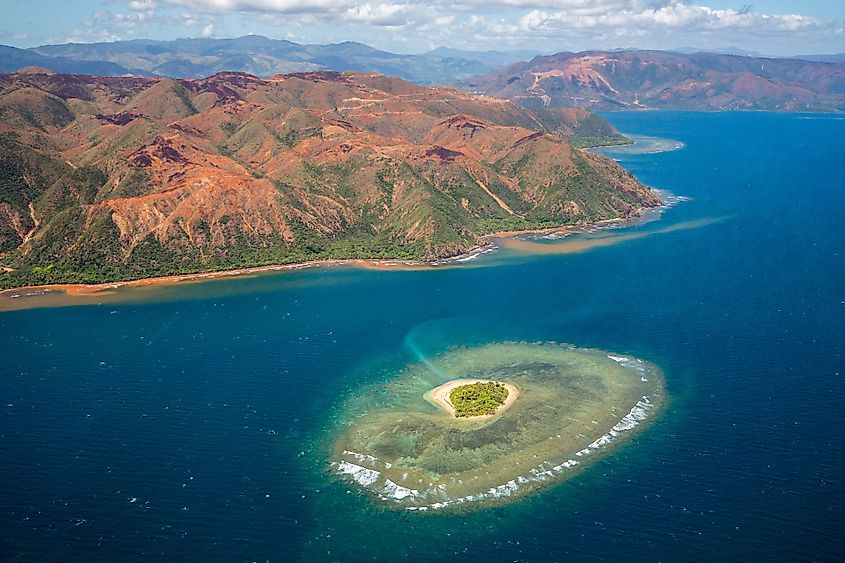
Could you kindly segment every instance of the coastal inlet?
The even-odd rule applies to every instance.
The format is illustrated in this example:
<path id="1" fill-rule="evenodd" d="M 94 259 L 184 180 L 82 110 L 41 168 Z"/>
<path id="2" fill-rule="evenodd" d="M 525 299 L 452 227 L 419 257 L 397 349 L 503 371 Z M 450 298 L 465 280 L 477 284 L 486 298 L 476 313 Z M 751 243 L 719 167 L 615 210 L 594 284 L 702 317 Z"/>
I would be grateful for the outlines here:
<path id="1" fill-rule="evenodd" d="M 554 343 L 503 342 L 456 349 L 405 367 L 384 385 L 362 389 L 345 404 L 332 450 L 331 472 L 357 485 L 388 506 L 420 511 L 454 508 L 477 508 L 514 499 L 528 492 L 570 476 L 610 450 L 655 417 L 665 397 L 662 373 L 657 367 L 642 360 Z M 446 404 L 444 392 L 477 381 L 496 381 L 508 388 L 507 403 L 483 416 L 460 417 Z"/>

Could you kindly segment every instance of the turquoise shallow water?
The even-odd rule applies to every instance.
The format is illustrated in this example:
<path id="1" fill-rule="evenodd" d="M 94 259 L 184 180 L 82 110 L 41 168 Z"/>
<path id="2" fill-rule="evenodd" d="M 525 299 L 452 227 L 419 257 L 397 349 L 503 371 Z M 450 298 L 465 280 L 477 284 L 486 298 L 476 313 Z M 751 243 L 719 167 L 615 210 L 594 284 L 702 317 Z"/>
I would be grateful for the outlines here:
<path id="1" fill-rule="evenodd" d="M 667 153 L 618 155 L 643 182 L 692 198 L 668 210 L 659 221 L 612 232 L 643 235 L 672 225 L 698 226 L 639 237 L 572 255 L 524 255 L 508 250 L 483 256 L 468 267 L 427 271 L 369 271 L 341 268 L 271 274 L 126 293 L 125 303 L 1 313 L 0 327 L 0 558 L 30 560 L 433 560 L 669 560 L 714 559 L 837 560 L 844 554 L 845 488 L 842 477 L 845 343 L 845 268 L 841 222 L 845 202 L 845 122 L 825 116 L 644 112 L 608 115 L 623 132 L 682 141 L 685 148 Z M 467 514 L 433 515 L 388 511 L 326 473 L 326 444 L 341 402 L 360 384 L 380 380 L 412 360 L 450 347 L 503 340 L 552 340 L 646 358 L 663 368 L 670 398 L 661 418 L 645 432 L 577 477 L 512 504 Z"/>

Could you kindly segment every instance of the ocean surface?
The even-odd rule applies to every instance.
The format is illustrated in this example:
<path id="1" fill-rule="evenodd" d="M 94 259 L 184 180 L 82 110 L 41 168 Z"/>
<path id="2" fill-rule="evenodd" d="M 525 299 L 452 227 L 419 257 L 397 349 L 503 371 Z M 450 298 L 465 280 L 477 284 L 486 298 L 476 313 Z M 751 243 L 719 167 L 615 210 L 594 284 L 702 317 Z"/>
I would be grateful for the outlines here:
<path id="1" fill-rule="evenodd" d="M 667 140 L 665 152 L 625 150 L 610 153 L 646 183 L 686 198 L 649 223 L 551 240 L 526 241 L 525 248 L 501 248 L 458 266 L 400 272 L 334 267 L 147 288 L 123 289 L 103 304 L 0 312 L 0 560 L 49 561 L 221 560 L 230 561 L 536 561 L 843 560 L 845 556 L 845 383 L 845 120 L 838 116 L 741 113 L 640 112 L 606 115 L 622 132 Z M 344 401 L 362 385 L 382 380 L 408 363 L 459 346 L 506 340 L 562 342 L 642 358 L 663 368 L 669 398 L 660 417 L 643 432 L 573 478 L 506 505 L 465 513 L 420 514 L 390 509 L 332 474 L 327 455 Z"/>

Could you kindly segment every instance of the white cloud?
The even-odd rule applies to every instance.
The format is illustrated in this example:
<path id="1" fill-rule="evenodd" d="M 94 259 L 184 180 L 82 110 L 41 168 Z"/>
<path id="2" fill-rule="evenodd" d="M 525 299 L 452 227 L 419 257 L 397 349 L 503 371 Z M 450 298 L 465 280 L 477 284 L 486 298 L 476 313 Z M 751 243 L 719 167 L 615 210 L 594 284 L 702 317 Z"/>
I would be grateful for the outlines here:
<path id="1" fill-rule="evenodd" d="M 196 16 L 192 14 L 186 13 L 181 14 L 182 21 L 182 25 L 189 27 L 194 27 L 200 23 L 200 19 Z"/>
<path id="2" fill-rule="evenodd" d="M 468 0 L 393 3 L 353 0 L 132 0 L 127 3 L 134 10 L 151 9 L 164 4 L 188 8 L 196 12 L 280 14 L 311 14 L 348 22 L 399 25 L 408 25 L 418 22 L 420 14 L 426 14 L 430 19 L 461 14 L 467 21 L 480 16 L 479 12 L 507 14 L 503 19 L 509 26 L 560 27 L 572 27 L 576 28 L 610 26 L 664 25 L 674 27 L 709 28 L 747 28 L 755 26 L 786 30 L 801 29 L 832 23 L 799 14 L 774 15 L 754 12 L 748 7 L 740 9 L 715 9 L 705 5 L 687 4 L 678 0 L 500 0 L 496 1 Z"/>
<path id="3" fill-rule="evenodd" d="M 352 0 L 163 0 L 169 4 L 190 8 L 198 11 L 215 12 L 245 12 L 298 14 L 317 13 L 336 13 L 341 10 L 363 4 Z"/>
<path id="4" fill-rule="evenodd" d="M 406 4 L 372 4 L 366 3 L 361 5 L 347 8 L 341 15 L 342 19 L 347 22 L 358 23 L 363 23 L 382 26 L 400 26 L 409 24 L 414 21 L 414 7 Z"/>
<path id="5" fill-rule="evenodd" d="M 204 37 L 210 37 L 213 35 L 214 31 L 214 23 L 210 23 L 203 27 L 203 28 L 201 32 L 201 36 Z"/>
<path id="6" fill-rule="evenodd" d="M 140 11 L 153 11 L 157 6 L 156 0 L 130 0 L 127 5 L 131 10 Z"/>
<path id="7" fill-rule="evenodd" d="M 557 9 L 535 7 L 522 11 L 515 17 L 498 16 L 473 23 L 476 37 L 493 35 L 506 44 L 523 46 L 538 43 L 553 42 L 569 50 L 636 46 L 642 48 L 696 47 L 704 49 L 731 46 L 737 46 L 780 54 L 814 49 L 809 45 L 834 45 L 843 32 L 843 23 L 797 14 L 769 14 L 756 12 L 748 7 L 741 9 L 718 9 L 696 3 L 687 3 L 677 0 L 600 0 L 596 2 L 563 0 L 547 4 L 557 4 Z M 821 47 L 822 51 L 845 50 L 839 39 L 839 47 Z M 526 0 L 524 4 L 539 4 L 544 0 Z"/>
<path id="8" fill-rule="evenodd" d="M 516 46 L 543 50 L 632 46 L 648 47 L 753 45 L 755 41 L 781 45 L 802 40 L 840 44 L 829 49 L 842 51 L 843 23 L 799 14 L 773 14 L 756 12 L 748 7 L 736 9 L 710 7 L 709 0 L 432 0 L 425 2 L 409 0 L 120 0 L 130 11 L 126 14 L 111 14 L 111 21 L 102 21 L 101 33 L 140 36 L 140 29 L 155 30 L 155 23 L 172 20 L 169 25 L 200 26 L 203 34 L 214 34 L 216 22 L 229 31 L 234 27 L 222 18 L 238 18 L 235 27 L 282 38 L 292 33 L 306 41 L 325 43 L 331 40 L 356 39 L 382 47 L 406 43 L 419 45 L 444 44 L 469 48 L 504 48 Z"/>
<path id="9" fill-rule="evenodd" d="M 629 30 L 653 28 L 657 29 L 666 28 L 682 29 L 690 31 L 732 29 L 750 30 L 754 32 L 779 31 L 790 31 L 812 28 L 822 28 L 832 23 L 798 14 L 780 15 L 759 14 L 748 10 L 717 9 L 696 5 L 689 5 L 669 0 L 660 6 L 651 6 L 635 9 L 636 2 L 626 2 L 631 5 L 627 9 L 593 13 L 578 11 L 547 11 L 534 9 L 513 22 L 499 24 L 497 29 L 514 33 L 551 32 L 600 28 L 624 28 Z"/>

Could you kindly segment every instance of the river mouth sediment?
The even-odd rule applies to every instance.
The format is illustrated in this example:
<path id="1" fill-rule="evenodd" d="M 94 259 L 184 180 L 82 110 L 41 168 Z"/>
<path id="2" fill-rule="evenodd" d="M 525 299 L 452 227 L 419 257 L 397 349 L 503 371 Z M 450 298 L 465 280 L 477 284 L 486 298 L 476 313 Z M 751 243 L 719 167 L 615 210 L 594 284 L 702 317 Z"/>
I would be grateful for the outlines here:
<path id="1" fill-rule="evenodd" d="M 405 368 L 377 392 L 364 388 L 344 406 L 344 423 L 339 427 L 332 451 L 331 471 L 367 491 L 388 506 L 413 510 L 434 510 L 452 507 L 475 508 L 516 498 L 528 492 L 570 476 L 607 452 L 655 417 L 663 401 L 664 389 L 661 371 L 652 364 L 629 357 L 553 343 L 503 342 L 453 350 Z M 519 398 L 493 416 L 458 418 L 432 401 L 431 391 L 453 380 L 501 380 L 519 391 Z"/>

